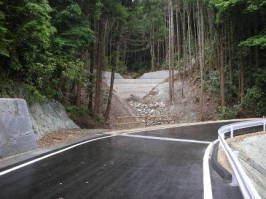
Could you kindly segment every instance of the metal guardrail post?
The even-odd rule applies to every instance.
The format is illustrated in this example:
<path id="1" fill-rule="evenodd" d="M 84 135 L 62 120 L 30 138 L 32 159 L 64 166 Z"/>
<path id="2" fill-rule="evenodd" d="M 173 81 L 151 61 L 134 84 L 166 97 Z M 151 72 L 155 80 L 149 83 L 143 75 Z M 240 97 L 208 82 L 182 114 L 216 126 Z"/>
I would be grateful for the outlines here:
<path id="1" fill-rule="evenodd" d="M 234 137 L 234 133 L 233 126 L 231 126 L 230 137 L 233 138 Z"/>

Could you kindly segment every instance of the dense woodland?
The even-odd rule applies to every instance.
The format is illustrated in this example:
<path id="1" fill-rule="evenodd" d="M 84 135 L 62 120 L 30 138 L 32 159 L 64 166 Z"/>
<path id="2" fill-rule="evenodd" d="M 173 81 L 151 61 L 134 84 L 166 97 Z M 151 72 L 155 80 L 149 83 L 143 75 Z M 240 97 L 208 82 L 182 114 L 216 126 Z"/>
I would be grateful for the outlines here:
<path id="1" fill-rule="evenodd" d="M 102 71 L 106 70 L 114 72 L 127 73 L 131 72 L 140 73 L 162 69 L 169 69 L 170 74 L 169 83 L 170 103 L 174 103 L 175 90 L 173 82 L 177 77 L 183 80 L 189 75 L 191 70 L 196 71 L 201 91 L 200 104 L 206 94 L 217 97 L 220 105 L 217 109 L 221 118 L 264 116 L 266 112 L 266 0 L 118 0 L 0 0 L 0 97 L 13 97 L 20 96 L 22 92 L 29 102 L 43 101 L 52 98 L 60 101 L 71 111 L 82 110 L 94 115 L 101 116 L 107 120 L 109 116 L 112 94 L 112 87 L 104 93 L 102 87 Z M 86 103 L 81 102 L 82 90 L 86 91 Z M 173 70 L 179 70 L 179 76 L 174 75 Z"/>

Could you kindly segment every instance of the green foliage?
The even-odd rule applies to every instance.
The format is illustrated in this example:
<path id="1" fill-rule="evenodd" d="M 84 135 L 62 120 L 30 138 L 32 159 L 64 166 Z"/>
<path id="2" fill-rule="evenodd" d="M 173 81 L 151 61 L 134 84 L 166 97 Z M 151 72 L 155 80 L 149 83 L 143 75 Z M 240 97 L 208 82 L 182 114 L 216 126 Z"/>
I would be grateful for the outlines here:
<path id="1" fill-rule="evenodd" d="M 218 118 L 221 119 L 233 119 L 237 117 L 239 110 L 239 106 L 235 105 L 237 106 L 229 107 L 219 107 L 218 110 Z"/>
<path id="2" fill-rule="evenodd" d="M 249 115 L 250 116 L 262 117 L 263 116 L 266 114 L 266 103 L 265 99 L 266 97 L 266 93 L 261 89 L 256 87 L 252 87 L 252 88 L 247 89 L 247 92 L 242 101 L 241 104 L 243 107 L 243 111 L 244 113 Z"/>
<path id="3" fill-rule="evenodd" d="M 266 47 L 266 35 L 258 35 L 251 37 L 240 43 L 240 46 L 252 47 L 257 46 L 263 49 L 265 49 Z"/>
<path id="4" fill-rule="evenodd" d="M 81 116 L 87 115 L 88 113 L 88 111 L 86 107 L 79 107 L 72 105 L 67 106 L 65 107 L 67 112 L 68 112 L 71 118 L 77 118 Z"/>
<path id="5" fill-rule="evenodd" d="M 40 102 L 44 102 L 46 99 L 46 97 L 40 93 L 40 91 L 34 86 L 29 84 L 25 84 L 23 87 L 25 93 L 26 99 L 28 103 Z"/>
<path id="6" fill-rule="evenodd" d="M 266 5 L 266 1 L 264 0 L 209 0 L 210 4 L 215 6 L 215 7 L 219 9 L 219 13 L 224 13 L 233 8 L 237 6 L 243 6 L 245 11 L 250 12 L 255 12 L 261 9 Z"/>
<path id="7" fill-rule="evenodd" d="M 144 36 L 148 36 L 154 28 L 155 31 L 156 30 L 154 37 L 155 40 L 160 40 L 164 39 L 164 37 L 168 30 L 165 26 L 164 22 L 165 14 L 165 2 L 160 0 L 147 0 L 145 1 L 141 1 L 138 6 L 130 13 L 130 20 L 128 25 L 131 30 L 136 34 L 140 34 Z M 146 41 L 149 42 L 148 38 Z"/>
<path id="8" fill-rule="evenodd" d="M 265 112 L 265 94 L 266 80 L 265 60 L 266 38 L 265 32 L 266 22 L 266 0 L 208 0 L 209 4 L 213 7 L 216 15 L 216 23 L 215 25 L 221 38 L 230 36 L 224 39 L 230 44 L 225 47 L 225 52 L 229 56 L 224 66 L 225 70 L 225 92 L 226 102 L 229 108 L 225 108 L 220 111 L 221 115 L 232 114 L 233 117 L 236 112 L 240 117 L 253 116 L 262 116 Z M 231 107 L 235 104 L 239 104 L 237 108 Z"/>
<path id="9" fill-rule="evenodd" d="M 66 93 L 70 93 L 69 100 L 71 105 L 76 101 L 78 85 L 93 93 L 93 87 L 94 81 L 87 81 L 95 75 L 89 73 L 90 53 L 100 45 L 104 45 L 107 55 L 104 61 L 105 69 L 110 69 L 115 63 L 118 72 L 125 73 L 128 66 L 128 70 L 141 73 L 149 71 L 151 66 L 151 57 L 155 57 L 153 67 L 162 64 L 168 65 L 166 61 L 168 28 L 166 13 L 167 9 L 165 0 L 126 1 L 118 0 L 9 0 L 0 0 L 0 96 L 15 96 L 13 89 L 18 82 L 23 86 L 31 102 L 44 100 L 50 98 L 65 99 Z M 266 0 L 209 0 L 200 2 L 203 8 L 205 31 L 205 60 L 204 72 L 205 88 L 212 93 L 219 94 L 219 68 L 214 66 L 220 63 L 217 51 L 220 50 L 222 39 L 226 40 L 224 44 L 225 95 L 228 106 L 219 110 L 220 118 L 231 118 L 241 115 L 260 115 L 265 114 L 265 95 L 266 79 L 265 60 L 266 38 L 265 34 Z M 174 3 L 174 28 L 176 34 L 177 24 L 176 17 L 179 17 L 180 42 L 176 42 L 177 36 L 174 43 L 180 43 L 181 59 L 177 61 L 179 68 L 190 63 L 192 58 L 197 62 L 198 54 L 197 37 L 198 37 L 196 5 L 194 0 L 172 1 Z M 80 108 L 69 106 L 69 112 L 74 115 L 90 114 L 86 107 Z M 100 33 L 101 29 L 105 31 L 105 40 L 98 43 Z M 99 63 L 98 52 L 94 52 L 95 69 Z M 240 87 L 240 78 L 243 73 L 244 94 Z M 106 28 L 98 28 L 102 21 L 107 22 Z M 214 9 L 209 9 L 207 3 Z M 187 34 L 189 27 L 191 34 Z M 157 55 L 161 59 L 155 59 Z M 216 17 L 216 24 L 214 17 L 216 13 Z M 178 46 L 174 45 L 177 51 Z M 238 107 L 233 104 L 240 104 Z"/>
<path id="10" fill-rule="evenodd" d="M 247 4 L 246 10 L 249 12 L 255 12 L 261 9 L 265 8 L 266 2 L 265 0 L 246 0 L 246 4 Z"/>
<path id="11" fill-rule="evenodd" d="M 0 98 L 10 98 L 15 96 L 14 88 L 14 84 L 13 80 L 9 79 L 7 79 L 3 76 L 3 72 L 2 74 L 0 69 Z"/>
<path id="12" fill-rule="evenodd" d="M 83 106 L 79 107 L 74 105 L 70 105 L 65 107 L 67 112 L 68 112 L 69 116 L 75 120 L 78 120 L 78 118 L 85 117 L 89 116 L 90 117 L 94 119 L 99 122 L 103 122 L 104 120 L 104 119 L 102 115 L 92 113 L 86 106 Z"/>
<path id="13" fill-rule="evenodd" d="M 8 47 L 7 47 L 8 45 L 8 41 L 6 37 L 6 34 L 8 30 L 6 26 L 6 18 L 4 12 L 0 10 L 0 55 L 9 57 Z M 0 5 L 1 7 L 5 4 L 4 3 L 3 1 L 0 1 Z"/>
<path id="14" fill-rule="evenodd" d="M 261 68 L 257 69 L 257 70 L 254 74 L 255 80 L 255 84 L 259 89 L 264 90 L 266 87 L 266 71 L 265 67 L 263 68 Z"/>
<path id="15" fill-rule="evenodd" d="M 19 3 L 16 1 L 11 1 L 4 4 L 6 18 L 8 31 L 9 49 L 8 49 L 10 57 L 8 60 L 9 66 L 13 73 L 20 76 L 23 80 L 28 72 L 36 74 L 38 69 L 35 64 L 40 63 L 45 63 L 47 60 L 49 55 L 46 51 L 50 44 L 50 37 L 54 32 L 54 28 L 51 26 L 49 12 L 50 14 L 51 9 L 49 5 L 46 0 L 42 0 L 36 1 L 31 0 L 29 1 L 20 1 Z M 12 13 L 16 13 L 15 15 Z"/>
<path id="16" fill-rule="evenodd" d="M 246 93 L 244 97 L 242 99 L 240 104 L 228 107 L 222 107 L 218 108 L 218 113 L 219 119 L 231 119 L 235 118 L 239 116 L 244 117 L 261 117 L 265 115 L 266 113 L 266 104 L 265 100 L 266 96 L 265 92 L 261 89 L 255 86 L 251 88 L 248 88 Z"/>
<path id="17" fill-rule="evenodd" d="M 223 21 L 227 17 L 231 17 L 235 15 L 240 18 L 239 14 L 242 14 L 243 17 L 247 17 L 247 19 L 255 16 L 264 18 L 265 17 L 266 7 L 266 0 L 214 0 L 209 0 L 209 3 L 215 7 L 217 10 L 218 8 L 217 15 L 217 21 L 219 22 Z M 241 42 L 240 41 L 240 46 L 244 46 L 249 47 L 257 46 L 261 48 L 266 48 L 266 43 L 265 26 L 264 25 L 263 30 L 264 31 L 259 34 L 254 35 Z M 255 20 L 253 23 L 257 23 L 257 18 L 255 17 L 256 22 Z M 239 9 L 240 13 L 234 13 L 238 11 Z M 241 23 L 245 23 L 244 21 Z"/>
<path id="18" fill-rule="evenodd" d="M 165 25 L 165 13 L 166 5 L 165 1 L 159 0 L 147 0 L 143 1 L 136 1 L 134 6 L 130 12 L 129 19 L 127 25 L 130 33 L 131 33 L 128 44 L 129 51 L 133 53 L 137 53 L 138 58 L 133 60 L 129 59 L 128 68 L 131 71 L 139 71 L 143 72 L 149 70 L 151 66 L 150 59 L 145 59 L 145 57 L 143 62 L 143 55 L 150 54 L 150 50 L 159 42 L 163 42 L 168 32 L 168 28 Z"/>
<path id="19" fill-rule="evenodd" d="M 26 92 L 29 93 L 30 101 L 41 101 L 46 97 L 58 97 L 60 92 L 56 92 L 61 88 L 58 87 L 62 80 L 69 81 L 84 81 L 84 63 L 80 58 L 80 53 L 83 48 L 91 44 L 94 40 L 94 34 L 86 17 L 80 7 L 77 1 L 68 0 L 64 1 L 60 0 L 53 1 L 41 0 L 2 1 L 0 3 L 0 69 L 2 68 L 3 75 L 5 80 L 10 79 L 20 82 L 25 85 Z M 6 74 L 10 74 L 7 79 Z"/>
<path id="20" fill-rule="evenodd" d="M 53 45 L 56 49 L 57 53 L 61 53 L 75 56 L 79 53 L 79 49 L 88 45 L 94 41 L 94 36 L 92 31 L 89 26 L 89 22 L 88 21 L 82 12 L 81 8 L 80 8 L 79 4 L 74 1 L 67 1 L 63 3 L 61 0 L 51 1 L 51 5 L 53 6 L 52 21 L 53 25 L 56 27 L 57 33 L 54 38 L 54 43 Z"/>
<path id="21" fill-rule="evenodd" d="M 206 75 L 205 86 L 206 90 L 211 94 L 216 93 L 218 93 L 220 88 L 219 87 L 219 71 L 211 71 Z"/>

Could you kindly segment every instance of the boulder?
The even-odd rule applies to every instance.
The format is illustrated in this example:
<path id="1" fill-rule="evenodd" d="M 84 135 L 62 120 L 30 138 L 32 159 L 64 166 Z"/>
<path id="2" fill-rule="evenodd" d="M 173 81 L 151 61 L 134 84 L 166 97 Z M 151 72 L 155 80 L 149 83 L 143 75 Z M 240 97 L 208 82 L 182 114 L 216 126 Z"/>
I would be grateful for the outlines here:
<path id="1" fill-rule="evenodd" d="M 34 149 L 37 145 L 35 136 L 32 128 L 32 124 L 26 101 L 22 99 L 8 99 L 2 98 L 0 101 L 0 158 L 6 157 L 12 155 Z"/>

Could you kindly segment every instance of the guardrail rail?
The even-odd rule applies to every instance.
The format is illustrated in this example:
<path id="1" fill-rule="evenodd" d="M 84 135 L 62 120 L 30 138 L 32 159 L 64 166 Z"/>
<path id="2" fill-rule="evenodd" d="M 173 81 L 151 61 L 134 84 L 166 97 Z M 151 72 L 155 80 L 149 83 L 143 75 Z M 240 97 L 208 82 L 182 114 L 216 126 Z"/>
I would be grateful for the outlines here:
<path id="1" fill-rule="evenodd" d="M 244 199 L 261 199 L 261 198 L 251 181 L 249 177 L 248 177 L 241 164 L 238 157 L 238 151 L 234 151 L 228 144 L 226 141 L 226 137 L 228 137 L 233 138 L 235 134 L 234 134 L 236 130 L 247 129 L 247 128 L 258 127 L 262 127 L 263 131 L 265 131 L 266 129 L 266 119 L 263 119 L 259 120 L 244 122 L 235 123 L 221 127 L 218 131 L 218 137 L 220 144 L 222 147 L 232 168 L 233 171 L 232 176 L 232 183 L 234 184 L 238 184 L 243 195 Z"/>

